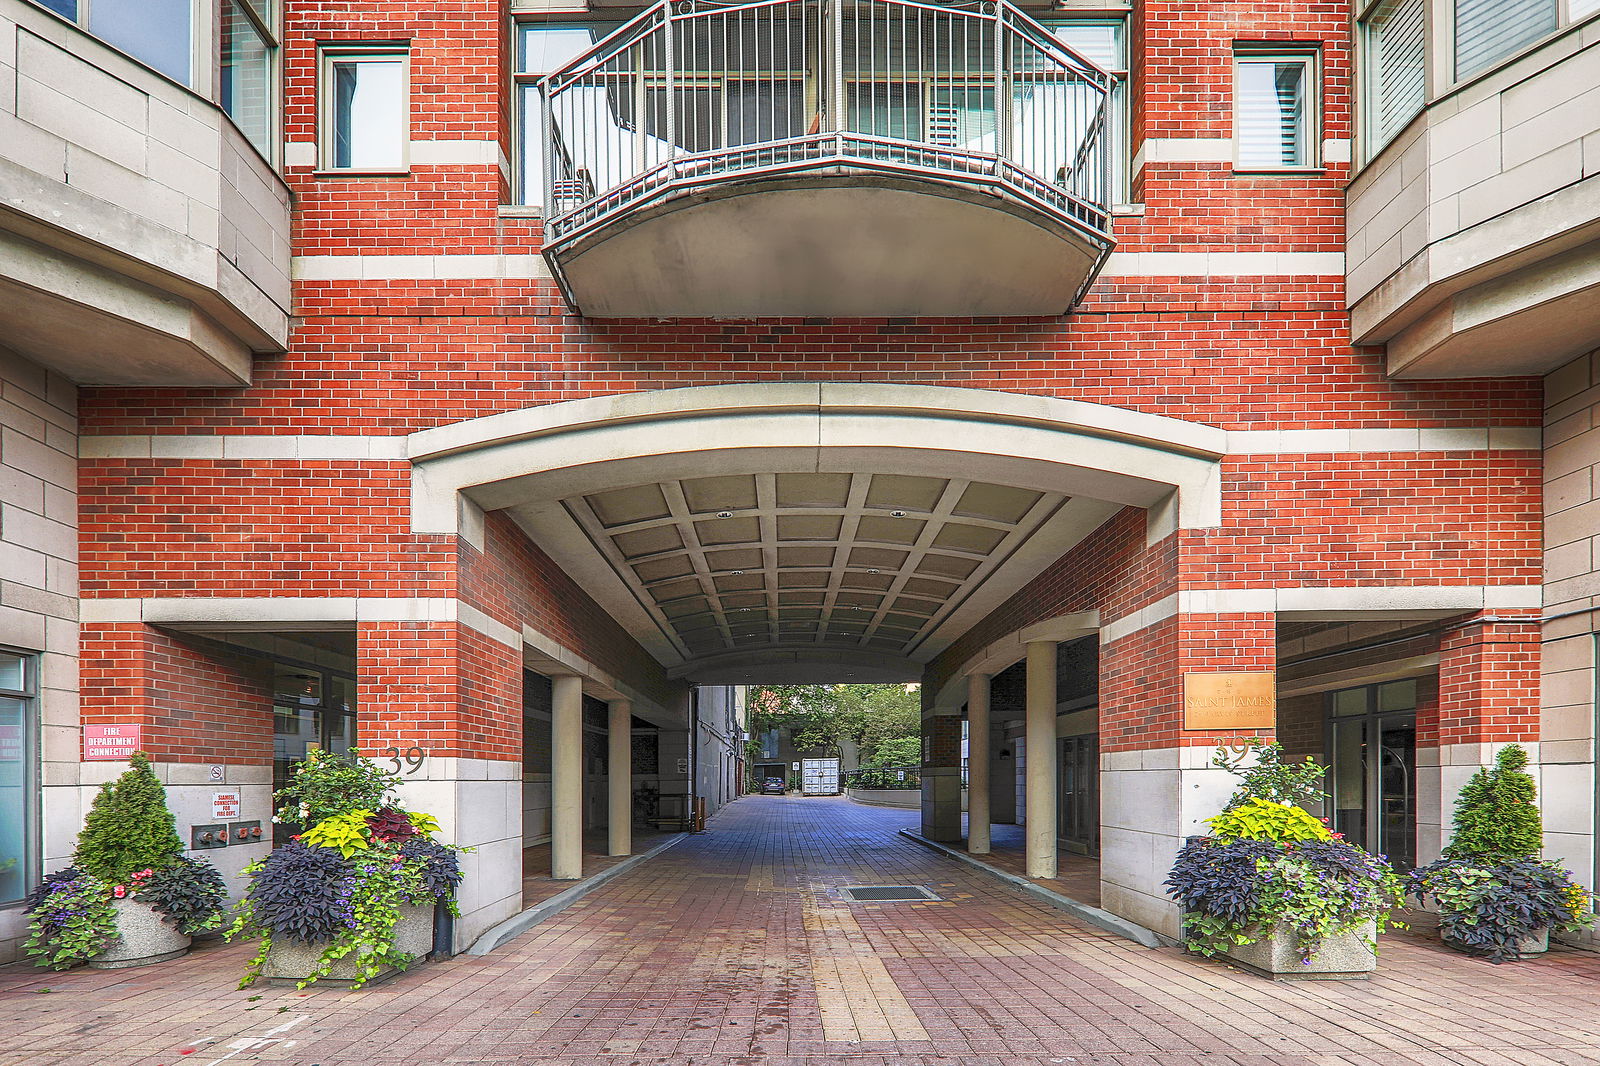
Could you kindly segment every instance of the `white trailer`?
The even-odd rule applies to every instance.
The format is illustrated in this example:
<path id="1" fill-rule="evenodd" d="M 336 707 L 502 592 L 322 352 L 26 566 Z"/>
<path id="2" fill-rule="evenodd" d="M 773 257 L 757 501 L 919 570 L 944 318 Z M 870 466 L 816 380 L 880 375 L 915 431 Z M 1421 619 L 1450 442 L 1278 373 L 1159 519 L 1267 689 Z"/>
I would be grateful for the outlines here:
<path id="1" fill-rule="evenodd" d="M 807 759 L 802 761 L 802 795 L 837 795 L 839 791 L 839 758 L 829 759 Z"/>

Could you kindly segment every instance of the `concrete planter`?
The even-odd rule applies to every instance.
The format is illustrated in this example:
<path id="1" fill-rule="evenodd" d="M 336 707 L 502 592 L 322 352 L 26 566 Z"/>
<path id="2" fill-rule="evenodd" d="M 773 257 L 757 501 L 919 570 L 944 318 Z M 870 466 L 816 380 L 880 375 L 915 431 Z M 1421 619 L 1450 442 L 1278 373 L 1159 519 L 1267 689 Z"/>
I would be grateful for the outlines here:
<path id="1" fill-rule="evenodd" d="M 1325 940 L 1309 962 L 1302 962 L 1294 934 L 1285 927 L 1274 927 L 1270 936 L 1250 944 L 1241 946 L 1224 953 L 1222 957 L 1252 972 L 1278 980 L 1337 980 L 1366 979 L 1376 968 L 1376 953 L 1367 943 L 1375 933 L 1375 922 L 1369 922 L 1359 930 Z"/>
<path id="2" fill-rule="evenodd" d="M 187 953 L 192 939 L 169 923 L 149 904 L 127 897 L 112 900 L 118 933 L 101 954 L 87 963 L 93 969 L 115 969 L 147 965 L 179 957 Z"/>
<path id="3" fill-rule="evenodd" d="M 316 969 L 327 946 L 324 942 L 306 943 L 295 940 L 274 940 L 263 963 L 261 976 L 275 983 L 295 983 L 305 979 Z M 419 960 L 429 954 L 433 948 L 434 908 L 431 904 L 400 907 L 400 917 L 395 929 L 395 947 Z M 357 971 L 353 953 L 337 961 L 328 976 L 319 979 L 318 983 L 347 985 L 355 982 Z M 384 967 L 368 984 L 385 980 L 400 971 L 394 967 Z"/>

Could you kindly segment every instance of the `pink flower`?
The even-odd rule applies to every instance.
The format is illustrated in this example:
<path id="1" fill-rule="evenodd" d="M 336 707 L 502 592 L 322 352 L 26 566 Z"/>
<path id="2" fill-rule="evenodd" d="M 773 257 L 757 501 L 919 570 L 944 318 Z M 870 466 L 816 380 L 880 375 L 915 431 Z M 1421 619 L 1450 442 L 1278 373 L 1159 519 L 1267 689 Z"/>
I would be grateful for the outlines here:
<path id="1" fill-rule="evenodd" d="M 118 885 L 113 888 L 113 893 L 116 898 L 124 898 L 127 894 L 125 886 Z"/>

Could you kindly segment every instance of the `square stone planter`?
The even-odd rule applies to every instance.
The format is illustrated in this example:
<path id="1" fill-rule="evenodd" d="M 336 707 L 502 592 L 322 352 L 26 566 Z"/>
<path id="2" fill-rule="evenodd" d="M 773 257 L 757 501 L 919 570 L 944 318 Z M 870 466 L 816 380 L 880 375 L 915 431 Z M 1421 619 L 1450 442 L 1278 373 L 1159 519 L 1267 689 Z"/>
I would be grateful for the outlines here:
<path id="1" fill-rule="evenodd" d="M 166 921 L 154 907 L 130 897 L 111 900 L 115 912 L 118 934 L 98 956 L 87 963 L 92 969 L 116 969 L 153 964 L 182 956 L 189 950 L 191 938 Z"/>
<path id="2" fill-rule="evenodd" d="M 276 984 L 296 983 L 304 979 L 317 968 L 327 946 L 326 942 L 306 943 L 295 940 L 274 940 L 263 963 L 261 976 Z M 395 944 L 398 950 L 413 956 L 414 961 L 422 959 L 433 950 L 434 911 L 433 905 L 402 906 L 395 931 Z M 337 961 L 328 976 L 319 979 L 317 984 L 348 985 L 356 981 L 356 966 L 353 953 Z M 388 979 L 401 971 L 395 967 L 385 967 L 369 981 L 369 985 Z"/>
<path id="3" fill-rule="evenodd" d="M 1295 937 L 1287 928 L 1275 926 L 1270 937 L 1226 951 L 1221 957 L 1251 972 L 1277 980 L 1345 980 L 1366 979 L 1376 968 L 1377 958 L 1368 941 L 1375 933 L 1375 922 L 1370 922 L 1357 931 L 1326 939 L 1309 962 L 1302 961 Z"/>

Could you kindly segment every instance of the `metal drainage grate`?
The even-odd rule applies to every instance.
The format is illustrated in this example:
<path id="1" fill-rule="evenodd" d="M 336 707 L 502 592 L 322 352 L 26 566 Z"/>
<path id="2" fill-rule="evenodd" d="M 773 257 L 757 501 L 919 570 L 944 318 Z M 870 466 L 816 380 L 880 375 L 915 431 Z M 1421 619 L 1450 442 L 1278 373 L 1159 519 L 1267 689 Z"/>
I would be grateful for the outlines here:
<path id="1" fill-rule="evenodd" d="M 897 885 L 879 885 L 877 886 L 854 886 L 846 887 L 841 890 L 845 897 L 852 902 L 885 902 L 938 900 L 941 898 L 921 886 Z"/>

